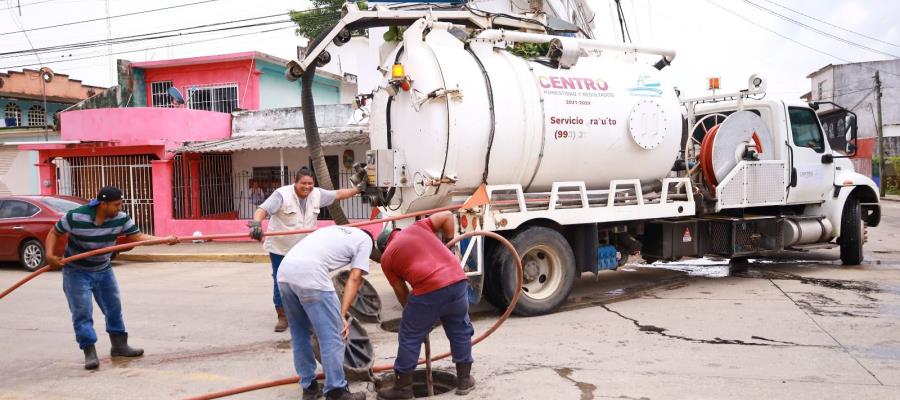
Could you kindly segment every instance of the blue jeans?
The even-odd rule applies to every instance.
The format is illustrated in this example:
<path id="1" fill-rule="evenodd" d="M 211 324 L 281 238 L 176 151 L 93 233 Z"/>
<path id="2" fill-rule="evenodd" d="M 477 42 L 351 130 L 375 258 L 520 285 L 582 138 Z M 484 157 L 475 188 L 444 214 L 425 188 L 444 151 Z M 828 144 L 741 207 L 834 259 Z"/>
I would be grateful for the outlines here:
<path id="1" fill-rule="evenodd" d="M 273 253 L 269 253 L 270 258 L 272 266 L 273 290 L 273 302 L 276 307 L 283 307 L 282 298 L 280 294 L 279 288 L 277 280 L 277 275 L 278 269 L 285 255 L 281 255 Z"/>
<path id="2" fill-rule="evenodd" d="M 111 267 L 97 272 L 90 272 L 66 265 L 63 269 L 63 287 L 72 316 L 73 325 L 77 342 L 82 349 L 91 346 L 98 340 L 93 325 L 93 305 L 92 298 L 96 300 L 98 305 L 105 316 L 107 333 L 126 333 L 117 281 Z"/>
<path id="3" fill-rule="evenodd" d="M 475 332 L 469 319 L 468 306 L 467 281 L 462 281 L 454 284 L 420 296 L 410 295 L 406 306 L 403 311 L 399 333 L 399 343 L 394 368 L 397 373 L 410 373 L 414 371 L 419 358 L 421 346 L 436 321 L 440 320 L 451 347 L 452 359 L 454 363 L 473 363 L 471 338 Z"/>
<path id="4" fill-rule="evenodd" d="M 325 380 L 324 393 L 347 386 L 343 369 L 345 346 L 342 340 L 343 319 L 340 314 L 340 302 L 335 292 L 305 289 L 286 283 L 279 283 L 291 334 L 294 366 L 304 388 L 309 387 L 316 377 L 316 363 L 312 347 L 310 334 L 314 332 L 318 339 Z"/>

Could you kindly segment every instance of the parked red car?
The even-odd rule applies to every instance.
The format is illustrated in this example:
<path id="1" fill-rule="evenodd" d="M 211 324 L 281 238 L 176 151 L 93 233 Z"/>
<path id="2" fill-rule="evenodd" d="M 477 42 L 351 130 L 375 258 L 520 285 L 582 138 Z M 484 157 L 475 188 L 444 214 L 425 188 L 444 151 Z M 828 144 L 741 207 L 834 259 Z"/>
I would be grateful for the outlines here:
<path id="1" fill-rule="evenodd" d="M 17 261 L 29 271 L 33 271 L 43 266 L 46 260 L 46 253 L 44 242 L 48 233 L 55 223 L 68 211 L 87 203 L 82 199 L 70 196 L 6 196 L 0 197 L 0 261 Z M 62 255 L 68 236 L 64 236 L 57 244 L 55 254 Z"/>

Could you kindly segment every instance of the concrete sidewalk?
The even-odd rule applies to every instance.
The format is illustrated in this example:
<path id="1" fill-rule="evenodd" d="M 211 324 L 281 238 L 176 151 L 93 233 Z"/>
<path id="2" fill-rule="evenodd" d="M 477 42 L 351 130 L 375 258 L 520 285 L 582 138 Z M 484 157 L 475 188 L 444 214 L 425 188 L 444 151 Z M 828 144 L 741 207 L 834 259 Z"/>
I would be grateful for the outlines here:
<path id="1" fill-rule="evenodd" d="M 188 242 L 170 246 L 165 245 L 145 246 L 138 247 L 130 251 L 122 253 L 116 257 L 116 261 L 155 262 L 232 262 L 255 263 L 269 263 L 268 253 L 263 250 L 261 243 L 253 241 L 237 242 L 223 242 L 192 243 Z"/>
<path id="2" fill-rule="evenodd" d="M 900 202 L 900 195 L 884 195 L 886 196 L 881 199 L 891 201 Z"/>

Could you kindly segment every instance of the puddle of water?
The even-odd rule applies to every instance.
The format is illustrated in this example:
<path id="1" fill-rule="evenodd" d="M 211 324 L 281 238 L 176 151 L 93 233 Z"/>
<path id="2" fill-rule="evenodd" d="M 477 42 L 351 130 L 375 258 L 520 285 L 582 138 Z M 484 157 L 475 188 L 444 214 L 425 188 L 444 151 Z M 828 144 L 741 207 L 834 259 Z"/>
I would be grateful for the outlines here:
<path id="1" fill-rule="evenodd" d="M 731 265 L 729 265 L 729 260 L 715 260 L 707 258 L 696 259 L 667 262 L 658 262 L 651 264 L 641 265 L 640 268 L 650 268 L 674 270 L 684 272 L 691 276 L 713 278 L 720 278 L 729 276 L 731 273 Z"/>

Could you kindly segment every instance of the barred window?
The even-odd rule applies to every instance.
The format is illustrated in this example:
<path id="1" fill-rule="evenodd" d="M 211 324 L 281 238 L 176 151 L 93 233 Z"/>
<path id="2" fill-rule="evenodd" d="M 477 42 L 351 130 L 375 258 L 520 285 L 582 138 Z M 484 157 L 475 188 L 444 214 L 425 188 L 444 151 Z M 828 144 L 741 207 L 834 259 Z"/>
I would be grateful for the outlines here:
<path id="1" fill-rule="evenodd" d="M 6 126 L 21 126 L 22 120 L 21 110 L 15 103 L 10 103 L 6 106 L 4 114 L 5 122 Z"/>
<path id="2" fill-rule="evenodd" d="M 224 84 L 222 85 L 196 86 L 188 88 L 188 100 L 189 108 L 219 112 L 230 113 L 239 107 L 238 100 L 238 88 L 237 84 Z"/>
<path id="3" fill-rule="evenodd" d="M 173 102 L 173 98 L 169 95 L 168 91 L 173 85 L 171 81 L 160 81 L 156 82 L 151 82 L 151 107 L 160 107 L 169 108 L 174 107 Z"/>
<path id="4" fill-rule="evenodd" d="M 28 126 L 46 126 L 46 113 L 42 106 L 34 105 L 29 109 L 28 114 Z"/>

